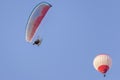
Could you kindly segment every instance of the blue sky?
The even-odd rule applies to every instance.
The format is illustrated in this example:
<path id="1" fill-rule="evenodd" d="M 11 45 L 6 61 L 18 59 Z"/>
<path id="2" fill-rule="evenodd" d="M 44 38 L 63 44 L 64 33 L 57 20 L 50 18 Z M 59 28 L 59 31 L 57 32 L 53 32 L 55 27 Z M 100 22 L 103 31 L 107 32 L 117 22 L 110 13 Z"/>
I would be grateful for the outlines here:
<path id="1" fill-rule="evenodd" d="M 53 7 L 49 10 L 47 14 L 43 20 L 37 33 L 36 36 L 39 35 L 43 40 L 42 44 L 38 47 L 26 42 L 25 39 L 25 31 L 28 18 L 32 10 L 36 5 L 42 1 L 42 0 L 5 0 L 0 2 L 0 22 L 1 26 L 0 33 L 1 38 L 0 45 L 1 43 L 0 50 L 0 80 L 99 80 L 118 80 L 120 72 L 119 73 L 120 62 L 119 64 L 120 58 L 120 30 L 120 10 L 119 0 L 68 0 L 70 1 L 64 0 L 44 0 L 50 3 Z M 101 53 L 106 53 L 110 55 L 113 61 L 112 68 L 108 71 L 106 79 L 98 72 L 94 69 L 93 65 L 93 61 L 94 57 Z"/>

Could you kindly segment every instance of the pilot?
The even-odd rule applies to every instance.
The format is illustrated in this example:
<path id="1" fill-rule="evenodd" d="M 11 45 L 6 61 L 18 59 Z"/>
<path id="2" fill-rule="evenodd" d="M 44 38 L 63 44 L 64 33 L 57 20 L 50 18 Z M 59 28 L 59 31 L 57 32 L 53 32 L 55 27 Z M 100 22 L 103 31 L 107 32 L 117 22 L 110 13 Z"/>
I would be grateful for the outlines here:
<path id="1" fill-rule="evenodd" d="M 33 45 L 38 45 L 39 46 L 41 44 L 42 40 L 38 39 L 34 41 Z"/>

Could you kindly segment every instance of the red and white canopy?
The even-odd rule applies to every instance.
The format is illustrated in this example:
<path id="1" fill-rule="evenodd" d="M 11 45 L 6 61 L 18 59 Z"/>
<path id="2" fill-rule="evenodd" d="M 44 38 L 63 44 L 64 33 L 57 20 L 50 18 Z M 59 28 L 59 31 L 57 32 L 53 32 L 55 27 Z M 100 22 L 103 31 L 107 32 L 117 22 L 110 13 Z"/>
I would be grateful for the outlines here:
<path id="1" fill-rule="evenodd" d="M 44 17 L 51 6 L 50 4 L 45 2 L 42 2 L 36 6 L 33 10 L 28 20 L 26 31 L 26 40 L 27 42 L 31 42 L 39 26 L 39 25 Z"/>

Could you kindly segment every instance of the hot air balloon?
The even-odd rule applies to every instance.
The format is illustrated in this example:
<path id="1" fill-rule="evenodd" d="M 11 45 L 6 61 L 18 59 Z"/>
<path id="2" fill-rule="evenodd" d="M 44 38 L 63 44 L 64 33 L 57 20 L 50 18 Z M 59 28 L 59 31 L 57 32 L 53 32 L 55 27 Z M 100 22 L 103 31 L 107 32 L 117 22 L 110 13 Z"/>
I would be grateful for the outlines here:
<path id="1" fill-rule="evenodd" d="M 93 61 L 93 65 L 96 70 L 101 73 L 104 74 L 104 78 L 106 75 L 107 71 L 111 68 L 112 62 L 112 60 L 109 55 L 105 54 L 100 54 L 98 55 L 97 55 Z"/>
<path id="2" fill-rule="evenodd" d="M 51 4 L 50 4 L 46 2 L 42 2 L 38 4 L 33 10 L 28 20 L 26 30 L 26 41 L 28 42 L 32 42 L 33 38 L 35 36 L 35 32 L 36 33 L 39 26 L 44 17 L 50 8 L 51 6 L 52 8 Z M 35 43 L 35 42 L 34 41 L 34 43 Z"/>

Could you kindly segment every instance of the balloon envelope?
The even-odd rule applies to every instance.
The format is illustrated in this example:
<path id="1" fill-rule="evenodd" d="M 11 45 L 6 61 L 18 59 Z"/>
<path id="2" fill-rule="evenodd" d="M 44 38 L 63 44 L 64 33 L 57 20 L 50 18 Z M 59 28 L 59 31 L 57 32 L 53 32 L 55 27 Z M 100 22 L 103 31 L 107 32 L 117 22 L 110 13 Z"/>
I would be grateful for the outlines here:
<path id="1" fill-rule="evenodd" d="M 39 4 L 33 9 L 33 10 L 28 20 L 26 31 L 26 40 L 27 42 L 31 42 L 39 26 L 39 25 L 44 17 L 51 6 L 49 3 L 43 2 Z"/>
<path id="2" fill-rule="evenodd" d="M 93 62 L 94 68 L 98 71 L 104 74 L 109 70 L 112 64 L 112 61 L 109 55 L 105 54 L 99 54 L 101 55 L 96 56 Z"/>

